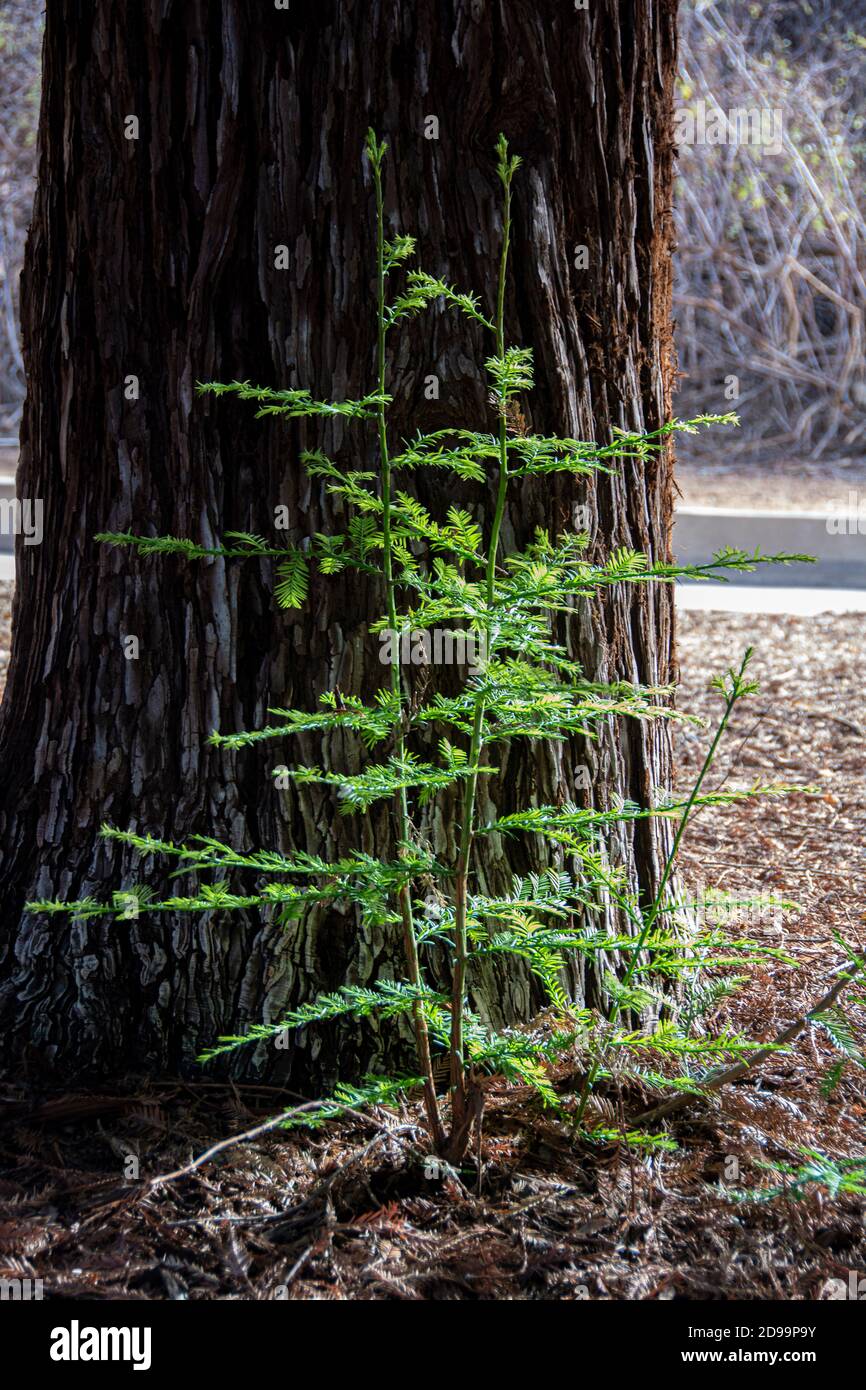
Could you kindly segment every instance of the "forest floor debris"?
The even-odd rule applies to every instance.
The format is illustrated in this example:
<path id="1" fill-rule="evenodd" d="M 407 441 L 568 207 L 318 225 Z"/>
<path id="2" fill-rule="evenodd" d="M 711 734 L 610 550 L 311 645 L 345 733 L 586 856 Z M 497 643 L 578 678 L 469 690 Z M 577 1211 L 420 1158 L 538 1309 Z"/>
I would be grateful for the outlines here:
<path id="1" fill-rule="evenodd" d="M 767 1189 L 780 1180 L 761 1164 L 802 1164 L 804 1148 L 842 1157 L 864 1155 L 864 1075 L 851 1067 L 830 1097 L 821 1095 L 820 1078 L 837 1054 L 810 1028 L 792 1046 L 716 1096 L 684 1106 L 668 1126 L 679 1148 L 644 1158 L 621 1148 L 575 1146 L 529 1094 L 494 1081 L 488 1086 L 480 1155 L 456 1174 L 431 1161 L 421 1126 L 421 1103 L 345 1120 L 317 1133 L 274 1131 L 226 1149 L 182 1178 L 154 1183 L 153 1178 L 187 1165 L 216 1141 L 251 1128 L 295 1100 L 282 1090 L 199 1081 L 106 1084 L 101 1093 L 6 1088 L 0 1097 L 0 1278 L 43 1278 L 46 1297 L 65 1299 L 628 1299 L 830 1299 L 839 1280 L 866 1273 L 865 1198 L 830 1198 L 818 1188 L 800 1200 L 737 1201 L 737 1190 Z M 862 787 L 865 730 L 857 617 L 810 618 L 688 613 L 678 623 L 683 707 L 711 717 L 715 703 L 707 679 L 753 644 L 762 693 L 737 711 L 714 781 L 782 780 L 819 786 L 820 796 L 768 802 L 698 816 L 680 861 L 687 886 L 770 892 L 800 901 L 803 911 L 780 922 L 770 913 L 746 922 L 749 935 L 786 948 L 798 967 L 765 962 L 740 993 L 722 1001 L 714 1019 L 765 1041 L 803 1015 L 828 987 L 841 957 L 831 935 L 834 928 L 862 950 L 866 944 Z M 704 744 L 688 726 L 677 733 L 680 783 L 690 785 Z M 127 1179 L 130 1156 L 139 1164 L 139 1180 Z M 632 1095 L 626 1119 L 642 1108 Z"/>

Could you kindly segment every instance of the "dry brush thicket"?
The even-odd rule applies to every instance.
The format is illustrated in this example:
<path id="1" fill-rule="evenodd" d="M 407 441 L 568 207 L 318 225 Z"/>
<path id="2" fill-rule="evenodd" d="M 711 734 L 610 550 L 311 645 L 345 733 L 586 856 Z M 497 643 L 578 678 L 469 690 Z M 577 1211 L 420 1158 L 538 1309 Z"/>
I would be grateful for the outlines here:
<path id="1" fill-rule="evenodd" d="M 762 113 L 781 127 L 781 151 L 771 154 L 758 143 L 681 144 L 677 204 L 679 250 L 675 299 L 683 397 L 679 409 L 688 411 L 695 400 L 706 410 L 723 398 L 725 377 L 738 376 L 740 395 L 725 405 L 742 411 L 746 425 L 736 445 L 758 456 L 783 453 L 814 457 L 862 450 L 866 433 L 866 361 L 864 331 L 866 300 L 866 240 L 864 183 L 866 55 L 862 4 L 855 0 L 772 0 L 768 3 L 698 3 L 681 8 L 680 108 Z M 718 448 L 713 440 L 703 444 L 704 452 Z"/>
<path id="2" fill-rule="evenodd" d="M 43 19 L 42 11 L 23 0 L 6 0 L 0 19 L 0 179 L 0 437 L 17 434 L 24 394 L 24 371 L 18 326 L 18 282 L 32 204 L 36 165 L 36 135 L 39 95 L 39 66 Z"/>

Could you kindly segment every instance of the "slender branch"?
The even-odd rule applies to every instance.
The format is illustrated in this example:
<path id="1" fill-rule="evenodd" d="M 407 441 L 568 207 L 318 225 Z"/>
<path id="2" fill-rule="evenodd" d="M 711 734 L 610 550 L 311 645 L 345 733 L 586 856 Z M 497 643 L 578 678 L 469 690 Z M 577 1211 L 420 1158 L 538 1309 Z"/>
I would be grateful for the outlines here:
<path id="1" fill-rule="evenodd" d="M 718 1068 L 711 1071 L 698 1084 L 701 1090 L 697 1097 L 692 1093 L 683 1093 L 669 1099 L 660 1105 L 638 1116 L 634 1124 L 643 1126 L 657 1121 L 684 1107 L 688 1102 L 708 1093 L 712 1093 L 754 1071 L 757 1066 L 799 1035 L 815 1015 L 831 1007 L 838 997 L 851 982 L 850 976 L 846 974 L 806 1013 L 783 1029 L 768 1046 L 753 1053 L 749 1059 L 735 1064 L 727 1068 Z"/>
<path id="2" fill-rule="evenodd" d="M 328 1100 L 319 1100 L 304 1103 L 269 1119 L 247 1130 L 217 1142 L 185 1166 L 165 1174 L 158 1174 L 148 1182 L 148 1190 L 153 1190 L 164 1184 L 190 1175 L 224 1151 L 242 1143 L 250 1142 L 264 1134 L 284 1126 L 286 1122 L 307 1114 L 312 1116 L 334 1103 Z M 340 1113 L 363 1121 L 374 1126 L 380 1131 L 387 1131 L 388 1127 L 374 1117 L 349 1105 L 341 1106 Z"/>
<path id="3" fill-rule="evenodd" d="M 745 692 L 745 673 L 752 655 L 752 649 L 748 648 L 743 657 L 739 671 L 732 679 L 731 687 L 726 696 L 725 708 L 717 729 L 698 776 L 687 799 L 671 848 L 666 860 L 657 892 L 644 921 L 644 926 L 633 949 L 632 958 L 623 981 L 624 986 L 629 984 L 638 962 L 639 953 L 656 920 L 663 901 L 667 886 L 675 866 L 680 844 L 706 777 L 714 762 L 719 744 L 728 726 L 732 712 L 737 702 Z"/>
<path id="4" fill-rule="evenodd" d="M 680 844 L 704 781 L 715 760 L 719 744 L 726 730 L 735 704 L 749 688 L 745 681 L 745 672 L 752 655 L 752 648 L 747 648 L 738 673 L 732 673 L 731 686 L 726 695 L 725 708 L 700 771 L 687 800 L 670 850 L 665 863 L 655 898 L 643 918 L 643 925 L 630 951 L 631 958 L 621 984 L 622 989 L 628 988 L 639 962 L 640 953 L 658 916 L 670 878 L 674 868 Z M 587 1073 L 575 1119 L 575 1126 L 580 1125 L 591 1091 L 604 1061 L 605 1049 L 603 1043 Z M 620 1005 L 615 1001 L 612 1006 L 607 1021 L 610 1026 L 620 1012 Z"/>

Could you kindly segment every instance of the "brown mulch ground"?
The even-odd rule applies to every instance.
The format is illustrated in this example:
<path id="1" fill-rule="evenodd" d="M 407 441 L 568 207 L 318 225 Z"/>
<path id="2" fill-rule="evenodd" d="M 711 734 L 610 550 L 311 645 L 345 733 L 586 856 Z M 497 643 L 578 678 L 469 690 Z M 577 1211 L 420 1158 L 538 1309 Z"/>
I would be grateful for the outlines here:
<path id="1" fill-rule="evenodd" d="M 460 1174 L 431 1174 L 417 1106 L 355 1118 L 316 1134 L 270 1133 L 231 1147 L 180 1179 L 154 1183 L 226 1136 L 241 1133 L 292 1101 L 283 1092 L 176 1082 L 112 1088 L 110 1093 L 29 1097 L 10 1087 L 0 1108 L 0 1277 L 43 1277 L 46 1295 L 64 1298 L 188 1299 L 690 1299 L 822 1299 L 837 1280 L 866 1267 L 865 1200 L 852 1197 L 737 1204 L 731 1191 L 774 1182 L 760 1163 L 799 1162 L 802 1146 L 841 1156 L 864 1153 L 864 1076 L 851 1067 L 830 1099 L 822 1098 L 819 1079 L 835 1055 L 825 1037 L 809 1030 L 794 1046 L 709 1102 L 691 1102 L 670 1126 L 678 1151 L 641 1159 L 622 1149 L 577 1147 L 528 1095 L 492 1082 L 487 1095 L 479 1173 L 474 1154 Z M 803 912 L 780 923 L 769 915 L 747 922 L 748 934 L 786 948 L 799 964 L 762 966 L 744 990 L 721 1005 L 714 1019 L 766 1040 L 806 1012 L 825 991 L 840 957 L 831 928 L 864 947 L 862 778 L 864 721 L 858 616 L 805 619 L 686 613 L 679 619 L 684 706 L 709 716 L 718 697 L 707 694 L 707 679 L 753 643 L 764 690 L 737 714 L 714 783 L 780 780 L 817 785 L 821 793 L 708 814 L 699 819 L 681 860 L 689 888 L 706 883 L 800 899 Z M 706 741 L 688 730 L 679 734 L 680 781 L 692 778 Z M 613 1118 L 628 1119 L 642 1109 L 643 1098 L 626 1094 Z M 130 1154 L 140 1164 L 138 1181 L 125 1177 Z"/>

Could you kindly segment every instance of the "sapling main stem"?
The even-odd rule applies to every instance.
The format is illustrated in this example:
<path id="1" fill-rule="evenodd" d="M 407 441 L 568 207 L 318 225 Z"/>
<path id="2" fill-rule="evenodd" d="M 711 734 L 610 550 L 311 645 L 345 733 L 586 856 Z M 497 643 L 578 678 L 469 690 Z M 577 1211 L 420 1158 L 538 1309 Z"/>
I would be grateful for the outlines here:
<path id="1" fill-rule="evenodd" d="M 480 693 L 475 705 L 469 755 L 470 772 L 464 791 L 459 852 L 455 875 L 455 915 L 450 1050 L 452 1110 L 452 1157 L 459 1158 L 468 1138 L 466 1123 L 466 1071 L 464 1055 L 463 1023 L 467 949 L 467 928 L 468 877 L 471 867 L 474 835 L 478 764 L 485 744 L 484 730 L 485 698 Z M 485 584 L 486 615 L 484 629 L 484 659 L 490 654 L 496 563 L 508 488 L 508 457 L 506 404 L 504 398 L 500 403 L 497 495 L 488 548 Z M 503 216 L 503 235 L 499 267 L 495 326 L 496 356 L 503 360 L 505 353 L 504 312 L 511 225 L 511 181 L 519 161 L 507 161 L 507 142 L 501 136 L 499 144 L 499 173 L 504 189 Z"/>
<path id="2" fill-rule="evenodd" d="M 388 623 L 392 635 L 390 669 L 391 686 L 399 714 L 395 752 L 402 763 L 405 757 L 405 738 L 402 719 L 403 694 L 400 667 L 400 645 L 396 638 L 397 618 L 391 526 L 391 465 L 388 441 L 385 394 L 386 376 L 385 251 L 382 175 L 382 158 L 387 147 L 383 142 L 380 146 L 371 132 L 367 144 L 374 180 L 376 203 L 377 282 L 377 359 L 379 404 L 377 414 L 382 504 L 383 568 L 385 582 Z M 417 1052 L 424 1085 L 424 1102 L 433 1145 L 438 1151 L 444 1146 L 445 1136 L 436 1096 L 428 1029 L 422 1001 L 417 1000 L 412 1011 Z M 422 983 L 409 883 L 403 883 L 397 892 L 408 978 L 415 987 Z M 411 825 L 406 787 L 398 788 L 395 800 L 401 854 L 405 853 L 411 839 Z"/>

